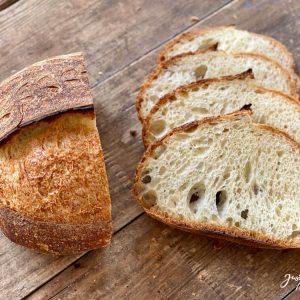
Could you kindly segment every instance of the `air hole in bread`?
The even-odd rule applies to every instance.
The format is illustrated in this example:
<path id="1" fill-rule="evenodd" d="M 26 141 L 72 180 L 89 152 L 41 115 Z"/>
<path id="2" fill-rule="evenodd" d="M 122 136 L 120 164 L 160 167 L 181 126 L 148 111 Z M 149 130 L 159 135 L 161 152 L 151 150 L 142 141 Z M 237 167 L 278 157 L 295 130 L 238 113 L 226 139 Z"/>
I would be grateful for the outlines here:
<path id="1" fill-rule="evenodd" d="M 235 222 L 235 226 L 238 227 L 240 227 L 240 223 L 239 222 Z"/>
<path id="2" fill-rule="evenodd" d="M 192 125 L 183 132 L 189 133 L 192 133 L 196 131 L 198 127 L 196 123 L 195 125 Z"/>
<path id="3" fill-rule="evenodd" d="M 149 175 L 147 175 L 142 178 L 142 182 L 145 184 L 147 184 L 151 182 L 151 176 Z"/>
<path id="4" fill-rule="evenodd" d="M 225 180 L 229 178 L 230 176 L 230 172 L 227 170 L 225 170 L 223 175 L 223 179 Z"/>
<path id="5" fill-rule="evenodd" d="M 196 184 L 190 189 L 190 190 L 188 194 L 188 201 L 190 210 L 195 214 L 196 214 L 205 196 L 206 189 L 204 183 L 200 182 Z"/>
<path id="6" fill-rule="evenodd" d="M 230 217 L 226 219 L 226 223 L 230 226 L 232 226 L 233 222 L 233 219 Z"/>
<path id="7" fill-rule="evenodd" d="M 223 91 L 228 89 L 230 87 L 226 86 L 222 86 L 224 87 L 220 87 L 219 90 Z"/>
<path id="8" fill-rule="evenodd" d="M 279 150 L 276 152 L 279 158 L 280 157 L 284 154 L 284 151 L 283 150 Z"/>
<path id="9" fill-rule="evenodd" d="M 259 189 L 258 185 L 254 184 L 253 187 L 253 191 L 255 195 L 258 195 L 259 191 Z"/>
<path id="10" fill-rule="evenodd" d="M 158 159 L 165 151 L 166 150 L 166 146 L 163 144 L 161 145 L 156 148 L 155 149 L 153 152 L 151 156 L 155 159 Z"/>
<path id="11" fill-rule="evenodd" d="M 158 136 L 162 135 L 166 128 L 166 122 L 163 120 L 157 120 L 153 122 L 152 123 L 150 126 L 149 130 L 153 135 Z"/>
<path id="12" fill-rule="evenodd" d="M 224 211 L 224 209 L 227 199 L 227 192 L 225 190 L 221 190 L 216 193 L 216 204 L 217 210 L 219 215 L 222 216 Z"/>
<path id="13" fill-rule="evenodd" d="M 246 104 L 242 106 L 240 110 L 251 110 L 251 108 L 252 104 L 250 103 L 248 104 Z"/>
<path id="14" fill-rule="evenodd" d="M 244 169 L 244 178 L 246 183 L 248 183 L 250 181 L 252 169 L 251 164 L 248 160 L 247 162 Z"/>
<path id="15" fill-rule="evenodd" d="M 143 177 L 148 174 L 149 174 L 151 170 L 150 169 L 147 169 L 143 170 L 143 171 L 141 175 L 141 177 Z"/>
<path id="16" fill-rule="evenodd" d="M 167 170 L 165 166 L 161 166 L 159 170 L 159 175 L 163 175 L 166 171 Z"/>
<path id="17" fill-rule="evenodd" d="M 202 107 L 194 107 L 190 110 L 193 112 L 203 114 L 208 114 L 209 112 L 210 111 L 206 108 Z"/>
<path id="18" fill-rule="evenodd" d="M 10 117 L 10 113 L 7 113 L 0 118 L 3 119 Z"/>
<path id="19" fill-rule="evenodd" d="M 207 152 L 207 149 L 208 151 L 209 147 L 196 147 L 195 149 L 194 147 L 193 153 L 196 155 L 202 155 Z"/>
<path id="20" fill-rule="evenodd" d="M 297 238 L 300 234 L 300 231 L 292 231 L 292 234 L 288 236 L 288 239 L 293 239 Z"/>
<path id="21" fill-rule="evenodd" d="M 207 66 L 205 65 L 202 65 L 198 66 L 195 70 L 195 76 L 196 80 L 202 79 L 204 78 L 207 71 Z"/>
<path id="22" fill-rule="evenodd" d="M 241 217 L 246 220 L 248 217 L 249 210 L 247 209 L 243 210 L 241 213 Z"/>
<path id="23" fill-rule="evenodd" d="M 197 51 L 201 51 L 209 48 L 217 44 L 218 43 L 211 38 L 207 38 L 209 39 L 204 39 L 201 43 L 197 49 Z"/>
<path id="24" fill-rule="evenodd" d="M 157 199 L 157 195 L 155 191 L 154 190 L 151 190 L 147 191 L 147 192 L 143 194 L 143 199 L 148 208 L 153 207 L 155 204 L 156 206 Z"/>

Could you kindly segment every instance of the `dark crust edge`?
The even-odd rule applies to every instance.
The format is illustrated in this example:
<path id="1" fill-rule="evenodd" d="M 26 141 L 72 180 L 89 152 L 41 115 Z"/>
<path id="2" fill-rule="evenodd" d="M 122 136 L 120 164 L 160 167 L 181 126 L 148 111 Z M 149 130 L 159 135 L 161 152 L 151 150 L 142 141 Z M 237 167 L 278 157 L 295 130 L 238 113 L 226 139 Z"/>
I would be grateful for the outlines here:
<path id="1" fill-rule="evenodd" d="M 6 237 L 15 243 L 36 251 L 56 255 L 71 255 L 80 253 L 86 251 L 107 246 L 110 242 L 112 234 L 112 226 L 111 221 L 103 221 L 98 223 L 88 224 L 82 224 L 78 225 L 74 224 L 60 224 L 35 220 L 7 208 L 1 207 L 0 210 L 0 224 L 2 231 Z"/>
<path id="2" fill-rule="evenodd" d="M 200 87 L 208 84 L 226 81 L 228 81 L 254 79 L 253 71 L 250 68 L 249 70 L 237 75 L 227 76 L 216 78 L 200 80 L 193 83 L 181 86 L 159 99 L 159 100 L 153 107 L 147 117 L 144 121 L 142 125 L 142 137 L 144 145 L 147 148 L 149 145 L 148 138 L 148 134 L 151 121 L 156 112 L 161 109 L 165 105 L 171 102 L 176 101 L 176 94 L 187 93 L 194 88 Z M 300 103 L 298 99 L 294 97 L 279 91 L 266 88 L 258 86 L 255 86 L 255 89 L 263 93 L 270 93 L 274 95 L 278 95 L 295 106 L 295 110 L 296 109 L 300 111 Z"/>
<path id="3" fill-rule="evenodd" d="M 103 220 L 97 223 L 79 224 L 69 224 L 50 222 L 29 216 L 0 205 L 0 228 L 6 237 L 15 243 L 36 251 L 56 255 L 72 255 L 107 246 L 110 243 L 112 235 L 112 220 Z M 51 122 L 63 115 L 69 113 L 85 115 L 96 118 L 93 106 L 85 109 L 70 110 L 43 118 L 42 121 Z M 20 133 L 27 128 L 24 126 L 8 136 L 5 140 L 1 141 L 0 146 L 9 142 L 16 135 Z M 101 142 L 99 136 L 99 141 L 100 151 L 102 152 Z M 108 186 L 107 187 L 107 197 L 110 197 Z M 106 167 L 105 169 L 105 175 L 107 183 Z M 108 208 L 111 212 L 111 203 Z"/>
<path id="4" fill-rule="evenodd" d="M 167 55 L 168 52 L 171 51 L 174 46 L 175 45 L 183 41 L 184 40 L 189 40 L 195 37 L 196 36 L 204 34 L 208 32 L 216 31 L 220 31 L 229 28 L 234 28 L 234 30 L 236 26 L 232 25 L 228 26 L 226 26 L 210 27 L 202 28 L 187 32 L 183 33 L 165 45 L 159 54 L 158 58 L 158 62 L 162 62 L 168 60 Z M 289 65 L 291 70 L 295 71 L 295 66 L 293 56 L 283 44 L 277 40 L 271 37 L 261 34 L 259 34 L 251 32 L 244 30 L 238 29 L 236 30 L 247 32 L 251 34 L 270 41 L 275 47 L 280 48 L 280 49 L 285 55 L 288 59 Z"/>
<path id="5" fill-rule="evenodd" d="M 216 52 L 220 55 L 226 55 L 235 57 L 246 56 L 255 57 L 269 62 L 275 65 L 287 78 L 290 83 L 289 85 L 291 93 L 291 96 L 298 97 L 297 89 L 298 90 L 296 81 L 292 79 L 290 73 L 285 69 L 276 61 L 270 58 L 260 54 L 252 53 L 231 53 L 229 54 L 222 51 L 213 51 L 212 48 L 204 51 L 192 52 L 183 53 L 173 57 L 167 61 L 159 63 L 156 68 L 146 79 L 143 83 L 138 94 L 136 98 L 136 108 L 138 115 L 139 120 L 140 120 L 142 124 L 147 116 L 142 116 L 141 109 L 144 98 L 145 91 L 149 88 L 154 80 L 162 73 L 164 69 L 166 69 L 171 65 L 175 63 L 179 60 L 186 57 L 195 55 L 199 55 L 211 52 Z"/>
<path id="6" fill-rule="evenodd" d="M 10 114 L 11 124 L 4 124 L 0 137 L 0 141 L 6 138 L 20 128 L 44 119 L 50 116 L 73 110 L 89 109 L 94 107 L 89 81 L 83 55 L 80 51 L 79 52 L 53 57 L 33 64 L 23 69 L 9 77 L 0 84 L 0 94 L 4 95 L 11 100 L 10 106 L 17 108 Z M 47 97 L 47 101 L 43 101 L 45 106 L 41 107 L 34 98 L 29 100 L 24 104 L 21 104 L 17 96 L 19 89 L 15 90 L 15 85 L 21 85 L 21 88 L 28 84 L 35 84 L 51 74 L 56 83 L 63 85 L 63 80 L 61 76 L 66 72 L 75 70 L 77 68 L 81 69 L 81 73 L 72 74 L 65 81 L 71 82 L 72 80 L 80 82 L 80 86 L 68 87 L 57 95 Z M 39 98 L 44 97 L 43 87 L 40 87 L 31 94 Z M 31 106 L 31 110 L 26 114 L 23 113 L 23 105 L 27 108 Z M 44 68 L 47 69 L 47 73 L 43 73 Z M 50 102 L 55 99 L 55 103 Z M 74 97 L 75 93 L 78 95 Z M 40 113 L 42 110 L 43 114 Z"/>
<path id="7" fill-rule="evenodd" d="M 207 124 L 213 124 L 224 121 L 237 119 L 244 116 L 248 117 L 253 126 L 267 131 L 270 133 L 281 136 L 294 147 L 300 151 L 300 145 L 285 132 L 264 124 L 256 124 L 252 122 L 251 115 L 251 111 L 247 110 L 243 110 L 222 116 L 207 118 L 182 125 L 174 129 L 161 139 L 150 145 L 143 155 L 136 169 L 133 187 L 133 193 L 136 200 L 144 210 L 148 214 L 153 217 L 168 225 L 173 226 L 179 229 L 199 234 L 202 234 L 221 238 L 255 247 L 271 248 L 277 249 L 300 248 L 300 242 L 295 242 L 277 239 L 273 239 L 263 234 L 256 232 L 254 237 L 254 231 L 246 230 L 235 228 L 234 229 L 218 225 L 208 225 L 203 222 L 193 222 L 181 220 L 176 216 L 163 213 L 155 209 L 147 207 L 139 193 L 141 174 L 146 159 L 152 155 L 156 148 L 160 146 L 173 135 L 178 132 L 182 132 L 189 131 Z"/>

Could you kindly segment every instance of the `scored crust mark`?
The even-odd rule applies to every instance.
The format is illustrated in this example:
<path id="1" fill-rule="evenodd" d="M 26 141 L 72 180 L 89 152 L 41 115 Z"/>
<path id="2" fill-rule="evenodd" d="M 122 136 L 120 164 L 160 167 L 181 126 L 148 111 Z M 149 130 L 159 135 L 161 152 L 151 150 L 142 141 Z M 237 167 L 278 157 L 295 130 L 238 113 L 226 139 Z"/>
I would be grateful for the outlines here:
<path id="1" fill-rule="evenodd" d="M 250 116 L 251 112 L 247 110 L 243 110 L 222 116 L 207 118 L 200 121 L 196 121 L 186 124 L 174 129 L 161 139 L 153 143 L 145 152 L 136 170 L 135 178 L 133 188 L 134 195 L 137 201 L 145 211 L 149 215 L 168 225 L 173 226 L 185 231 L 216 237 L 248 245 L 257 247 L 278 249 L 293 248 L 300 248 L 300 243 L 296 241 L 278 239 L 269 237 L 265 234 L 250 230 L 237 227 L 233 228 L 215 224 L 210 224 L 200 221 L 189 221 L 170 213 L 160 211 L 155 205 L 148 205 L 141 195 L 142 192 L 141 177 L 145 163 L 148 157 L 152 157 L 156 150 L 166 143 L 174 134 L 188 132 L 198 127 L 208 124 L 215 124 L 219 122 L 236 119 L 247 116 L 253 126 L 267 131 L 272 134 L 279 135 L 284 138 L 287 142 L 293 145 L 296 149 L 300 150 L 300 145 L 286 133 L 270 126 L 253 123 Z M 220 207 L 226 200 L 226 194 L 221 194 L 225 191 L 218 191 L 216 195 L 216 205 Z M 201 192 L 197 191 L 196 195 L 192 194 L 189 201 L 190 205 L 201 199 Z M 249 210 L 246 209 L 241 212 L 242 219 L 248 219 Z"/>
<path id="2" fill-rule="evenodd" d="M 48 116 L 68 110 L 93 106 L 93 102 L 83 56 L 80 52 L 72 54 L 65 55 L 39 62 L 26 68 L 7 79 L 0 86 L 0 95 L 2 103 L 0 110 L 0 125 L 1 131 L 0 140 L 4 138 L 19 127 L 21 127 Z"/>

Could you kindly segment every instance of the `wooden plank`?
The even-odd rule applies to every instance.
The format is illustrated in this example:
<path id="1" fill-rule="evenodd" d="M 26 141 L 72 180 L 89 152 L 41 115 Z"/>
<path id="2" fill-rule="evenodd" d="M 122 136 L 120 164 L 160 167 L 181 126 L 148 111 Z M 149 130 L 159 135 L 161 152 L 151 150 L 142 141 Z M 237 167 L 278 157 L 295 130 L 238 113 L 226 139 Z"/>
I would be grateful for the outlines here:
<path id="1" fill-rule="evenodd" d="M 176 1 L 168 0 L 164 1 L 128 0 L 123 1 L 117 0 L 103 1 L 93 0 L 70 0 L 66 1 L 54 0 L 39 1 L 29 0 L 18 2 L 8 10 L 0 12 L 0 40 L 1 46 L 0 53 L 1 57 L 0 66 L 1 70 L 0 81 L 12 73 L 28 65 L 45 58 L 76 51 L 85 51 L 92 85 L 108 77 L 159 45 L 174 35 L 192 25 L 190 16 L 196 14 L 200 19 L 216 10 L 232 0 L 199 1 Z"/>
<path id="2" fill-rule="evenodd" d="M 87 54 L 87 65 L 94 85 L 116 72 L 175 34 L 191 26 L 190 16 L 196 14 L 200 17 L 209 14 L 228 2 L 228 0 L 194 2 L 152 1 L 141 0 L 111 1 L 81 0 L 63 1 L 55 0 L 37 1 L 29 0 L 16 3 L 7 10 L 0 12 L 1 71 L 0 79 L 3 79 L 18 70 L 38 60 L 59 54 L 82 50 Z M 140 137 L 131 137 L 130 129 L 141 130 L 134 111 L 133 103 L 138 83 L 152 67 L 154 55 L 149 60 L 143 60 L 145 68 L 141 70 L 135 69 L 134 76 L 128 68 L 123 73 L 127 78 L 118 77 L 98 87 L 94 94 L 98 120 L 107 166 L 113 205 L 113 222 L 115 232 L 142 212 L 132 198 L 131 185 L 135 166 L 142 152 Z M 76 260 L 80 256 L 60 258 L 56 258 L 34 253 L 11 243 L 1 235 L 0 240 L 0 292 L 1 298 L 16 299 L 23 297 L 48 280 Z M 105 73 L 98 74 L 99 70 Z"/>
<path id="3" fill-rule="evenodd" d="M 150 53 L 143 58 L 127 67 L 111 78 L 95 88 L 94 95 L 96 99 L 98 122 L 102 136 L 102 140 L 109 166 L 109 176 L 113 198 L 113 212 L 115 223 L 129 221 L 128 217 L 132 218 L 140 212 L 131 196 L 130 187 L 135 165 L 143 150 L 140 138 L 140 126 L 137 119 L 134 107 L 134 99 L 138 88 L 147 72 L 154 66 L 157 50 Z M 253 2 L 241 1 L 236 2 L 217 14 L 207 19 L 203 24 L 210 24 L 233 23 L 233 19 L 243 28 L 255 31 L 268 33 L 280 39 L 290 47 L 291 52 L 295 53 L 300 35 L 296 18 L 291 18 L 286 22 L 286 10 L 283 3 L 275 1 L 261 2 Z M 277 269 L 277 265 L 281 255 L 285 259 L 283 252 L 269 251 L 269 256 L 270 264 L 266 264 L 266 269 L 259 269 L 265 274 L 273 270 L 274 284 L 263 290 L 262 295 L 267 295 L 274 288 L 276 293 L 284 294 L 285 290 L 280 290 L 277 285 L 280 279 L 292 264 L 292 260 L 298 265 L 297 251 L 289 251 L 287 269 L 284 269 L 284 265 Z M 46 294 L 52 295 L 63 290 L 70 291 L 67 285 L 75 279 L 71 276 L 69 281 L 61 279 L 65 271 L 60 276 L 54 279 L 55 287 L 50 283 L 46 284 L 41 290 L 36 292 L 33 297 Z M 219 283 L 227 278 L 227 272 L 220 270 L 220 266 L 229 260 L 229 265 L 234 264 L 231 256 L 235 254 L 235 261 L 243 261 L 245 252 L 233 250 L 237 246 L 233 246 L 232 250 L 227 253 L 218 263 L 211 262 L 211 268 L 216 270 L 220 273 Z M 97 257 L 92 253 L 85 256 L 81 261 L 88 270 L 93 267 Z M 262 286 L 258 279 L 253 280 L 248 287 L 242 286 L 242 292 L 238 291 L 241 298 L 245 292 L 252 296 L 253 281 L 257 285 Z M 235 273 L 228 284 L 226 297 L 231 298 L 230 293 L 234 292 L 234 281 L 239 275 Z M 270 6 L 272 7 L 272 18 L 264 18 L 266 14 L 260 13 Z M 290 3 L 290 9 L 299 9 L 300 2 L 294 1 Z M 132 128 L 138 130 L 138 134 L 136 138 L 131 137 L 129 132 Z M 212 288 L 206 285 L 201 288 L 203 293 L 208 293 Z M 293 37 L 280 33 L 289 32 L 290 28 L 294 28 Z M 260 256 L 255 256 L 253 265 L 258 267 Z M 152 276 L 149 270 L 144 280 L 149 282 Z M 80 290 L 87 291 L 80 284 L 76 289 L 81 296 Z M 113 261 L 118 261 L 123 258 L 116 253 Z M 156 289 L 155 282 L 151 282 L 151 288 Z M 276 265 L 276 270 L 271 269 L 272 263 Z M 262 258 L 268 263 L 267 254 Z M 250 268 L 258 278 L 259 274 Z M 134 237 L 131 242 L 137 244 Z M 120 179 L 114 176 L 119 173 Z M 199 286 L 195 285 L 195 293 Z M 100 271 L 99 279 L 103 275 Z M 133 238 L 137 233 L 132 233 Z M 116 131 L 116 136 L 112 133 Z M 111 290 L 106 290 L 107 294 Z M 294 43 L 290 42 L 293 38 Z M 203 247 L 202 243 L 199 248 Z M 255 19 L 258 15 L 259 19 Z M 112 171 L 115 167 L 116 171 Z"/>
<path id="4" fill-rule="evenodd" d="M 92 252 L 68 268 L 45 286 L 27 299 L 86 299 L 152 299 L 275 299 L 287 290 L 279 288 L 285 272 L 297 272 L 300 267 L 300 260 L 295 260 L 298 250 L 281 251 L 273 250 L 255 249 L 226 242 L 190 234 L 169 228 L 144 215 L 116 235 L 110 248 Z"/>

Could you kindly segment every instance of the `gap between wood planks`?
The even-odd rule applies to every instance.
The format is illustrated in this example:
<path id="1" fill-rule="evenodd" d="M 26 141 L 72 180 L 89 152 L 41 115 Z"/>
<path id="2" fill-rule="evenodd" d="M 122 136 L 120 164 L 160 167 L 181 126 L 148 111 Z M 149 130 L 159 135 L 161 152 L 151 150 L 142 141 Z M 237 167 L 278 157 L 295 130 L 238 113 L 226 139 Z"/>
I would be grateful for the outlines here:
<path id="1" fill-rule="evenodd" d="M 21 0 L 0 0 L 0 11 L 1 11 L 9 7 L 19 1 Z"/>

